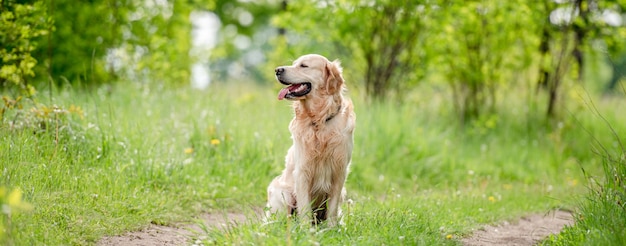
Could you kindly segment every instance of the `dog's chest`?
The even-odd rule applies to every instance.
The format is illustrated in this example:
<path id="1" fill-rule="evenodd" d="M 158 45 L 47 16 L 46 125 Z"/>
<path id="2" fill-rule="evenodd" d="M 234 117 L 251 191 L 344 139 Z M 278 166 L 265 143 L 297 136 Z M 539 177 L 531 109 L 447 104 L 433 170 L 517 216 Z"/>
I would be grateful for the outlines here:
<path id="1" fill-rule="evenodd" d="M 340 178 L 334 178 L 337 174 L 346 172 L 349 161 L 350 144 L 351 138 L 339 129 L 329 127 L 322 130 L 304 129 L 296 127 L 296 131 L 291 130 L 297 159 L 296 166 L 296 172 L 300 175 L 306 176 L 310 181 L 311 188 L 313 192 L 321 192 L 326 193 L 330 192 L 333 182 L 341 182 Z"/>
<path id="2" fill-rule="evenodd" d="M 345 133 L 335 127 L 329 126 L 319 129 L 310 126 L 308 127 L 303 127 L 297 126 L 291 128 L 292 138 L 297 150 L 308 159 L 317 159 L 321 161 L 328 158 L 332 158 L 333 153 L 342 148 L 349 143 L 345 142 L 352 139 L 346 137 Z M 306 123 L 301 124 L 306 126 Z"/>

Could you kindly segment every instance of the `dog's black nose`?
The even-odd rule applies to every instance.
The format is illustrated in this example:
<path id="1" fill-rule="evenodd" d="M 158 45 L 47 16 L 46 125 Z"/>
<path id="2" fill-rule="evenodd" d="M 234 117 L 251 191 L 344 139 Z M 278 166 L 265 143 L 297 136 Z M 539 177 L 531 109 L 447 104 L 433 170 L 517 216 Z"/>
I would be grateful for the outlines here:
<path id="1" fill-rule="evenodd" d="M 284 71 L 285 69 L 283 67 L 279 67 L 275 69 L 275 75 L 277 76 L 281 75 Z"/>

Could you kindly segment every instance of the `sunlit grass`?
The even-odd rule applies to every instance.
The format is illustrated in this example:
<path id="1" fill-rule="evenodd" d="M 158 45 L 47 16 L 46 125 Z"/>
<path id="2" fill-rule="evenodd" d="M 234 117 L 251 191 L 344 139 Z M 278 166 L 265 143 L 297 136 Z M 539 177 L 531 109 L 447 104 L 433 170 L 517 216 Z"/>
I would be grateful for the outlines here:
<path id="1" fill-rule="evenodd" d="M 289 103 L 276 100 L 273 89 L 252 85 L 215 85 L 204 91 L 181 88 L 175 89 L 133 84 L 120 84 L 91 91 L 70 89 L 57 92 L 51 103 L 63 108 L 80 107 L 80 113 L 67 116 L 54 127 L 41 131 L 30 128 L 16 129 L 0 128 L 0 184 L 21 189 L 27 202 L 33 205 L 33 211 L 14 216 L 12 240 L 19 245 L 93 244 L 104 235 L 117 235 L 129 230 L 138 230 L 150 224 L 192 223 L 195 214 L 225 211 L 258 211 L 265 203 L 265 189 L 270 180 L 282 171 L 284 156 L 291 142 L 287 126 L 292 116 Z M 323 244 L 456 244 L 456 240 L 482 224 L 515 217 L 531 212 L 544 212 L 554 208 L 574 209 L 576 197 L 586 191 L 581 166 L 591 173 L 600 173 L 600 161 L 589 149 L 589 135 L 580 129 L 581 124 L 600 136 L 608 131 L 595 127 L 597 121 L 582 110 L 573 111 L 581 120 L 577 123 L 566 116 L 559 122 L 544 121 L 518 99 L 506 102 L 519 110 L 504 108 L 464 126 L 459 125 L 441 92 L 421 91 L 404 103 L 369 104 L 354 96 L 357 118 L 353 160 L 346 186 L 352 205 L 345 205 L 345 226 L 310 231 L 283 217 L 267 225 L 257 218 L 224 231 L 209 230 L 204 240 L 221 244 L 238 244 L 247 242 L 284 244 L 287 238 L 292 244 L 316 242 Z M 611 121 L 623 121 L 625 116 L 614 113 Z M 610 144 L 610 137 L 600 139 Z M 616 109 L 607 107 L 607 113 Z"/>

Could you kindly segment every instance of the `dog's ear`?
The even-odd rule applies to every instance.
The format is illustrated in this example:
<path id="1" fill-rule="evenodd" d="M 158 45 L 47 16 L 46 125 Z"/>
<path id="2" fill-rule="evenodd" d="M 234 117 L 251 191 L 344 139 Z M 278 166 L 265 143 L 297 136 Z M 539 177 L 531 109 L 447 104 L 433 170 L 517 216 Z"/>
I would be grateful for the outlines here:
<path id="1" fill-rule="evenodd" d="M 327 62 L 325 68 L 325 72 L 326 76 L 325 81 L 325 86 L 328 94 L 331 95 L 339 92 L 343 85 L 344 81 L 342 74 L 342 68 L 339 61 L 336 60 L 331 62 Z"/>

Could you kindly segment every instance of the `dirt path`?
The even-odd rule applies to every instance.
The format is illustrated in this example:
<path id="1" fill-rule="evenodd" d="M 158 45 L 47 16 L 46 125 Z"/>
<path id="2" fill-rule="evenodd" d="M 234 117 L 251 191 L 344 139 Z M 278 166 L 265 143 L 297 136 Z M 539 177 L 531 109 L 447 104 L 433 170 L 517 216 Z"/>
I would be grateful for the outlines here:
<path id="1" fill-rule="evenodd" d="M 172 227 L 156 225 L 150 225 L 148 228 L 141 231 L 131 232 L 118 236 L 105 237 L 96 244 L 99 246 L 166 246 L 187 245 L 191 244 L 196 235 L 202 235 L 203 231 L 198 224 L 192 224 L 176 227 Z M 242 222 L 246 221 L 246 215 L 239 213 L 229 213 L 225 214 L 209 214 L 203 215 L 200 219 L 206 227 L 213 228 L 224 228 L 230 224 Z"/>
<path id="2" fill-rule="evenodd" d="M 486 226 L 482 229 L 474 232 L 472 236 L 468 238 L 462 239 L 463 245 L 474 246 L 513 245 L 533 245 L 551 234 L 556 234 L 566 225 L 570 225 L 574 222 L 571 213 L 563 211 L 557 210 L 542 214 L 536 214 L 524 217 L 517 222 L 513 223 L 505 222 L 495 226 Z M 177 227 L 171 227 L 152 225 L 144 230 L 136 232 L 130 232 L 120 236 L 106 237 L 99 241 L 97 245 L 102 246 L 151 246 L 155 245 L 170 246 L 192 244 L 191 240 L 197 235 L 201 235 L 202 231 L 199 225 L 188 225 Z M 201 219 L 207 227 L 216 227 L 223 228 L 232 223 L 238 223 L 246 221 L 246 215 L 239 213 L 230 213 L 226 214 L 214 214 L 204 215 Z"/>
<path id="3" fill-rule="evenodd" d="M 495 226 L 486 226 L 482 229 L 474 232 L 472 236 L 462 240 L 463 244 L 469 246 L 513 245 L 534 245 L 551 234 L 556 234 L 560 232 L 564 226 L 573 224 L 573 218 L 571 213 L 565 211 L 558 210 L 552 211 L 545 214 L 536 214 L 524 217 L 514 223 L 505 222 Z"/>

